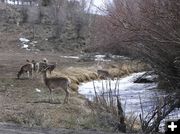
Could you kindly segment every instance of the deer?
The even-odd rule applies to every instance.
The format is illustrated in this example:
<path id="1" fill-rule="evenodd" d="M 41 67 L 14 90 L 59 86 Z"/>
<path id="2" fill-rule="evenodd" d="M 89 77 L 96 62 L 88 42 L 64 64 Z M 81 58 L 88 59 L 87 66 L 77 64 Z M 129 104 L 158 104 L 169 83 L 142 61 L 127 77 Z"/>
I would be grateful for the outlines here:
<path id="1" fill-rule="evenodd" d="M 105 67 L 103 66 L 101 61 L 98 61 L 97 66 L 98 70 L 97 68 L 97 73 L 99 78 L 104 78 L 105 79 L 109 78 L 113 79 L 112 75 L 106 70 L 102 69 Z"/>
<path id="2" fill-rule="evenodd" d="M 54 65 L 53 63 L 49 64 L 47 59 L 45 57 L 42 62 L 37 62 L 35 66 L 36 70 L 35 68 L 36 72 L 41 72 L 45 69 L 47 68 L 48 72 L 49 70 L 50 75 L 51 73 L 56 67 L 56 62 Z"/>
<path id="3" fill-rule="evenodd" d="M 32 78 L 32 74 L 34 69 L 34 65 L 33 62 L 35 61 L 30 62 L 29 60 L 26 60 L 27 63 L 25 65 L 21 66 L 20 70 L 17 75 L 17 78 L 20 79 L 20 76 L 25 73 L 29 74 L 28 75 L 28 79 L 30 74 Z"/>
<path id="4" fill-rule="evenodd" d="M 46 63 L 47 67 L 47 69 L 51 75 L 51 72 L 56 68 L 56 64 L 58 63 L 49 63 L 47 59 L 45 58 L 44 57 L 43 62 Z"/>
<path id="5" fill-rule="evenodd" d="M 47 68 L 49 68 L 47 70 L 49 71 L 50 75 L 55 68 L 56 68 L 56 64 L 47 64 Z"/>
<path id="6" fill-rule="evenodd" d="M 100 78 L 104 78 L 105 79 L 109 78 L 113 79 L 112 75 L 107 71 L 105 70 L 97 70 L 98 77 Z"/>
<path id="7" fill-rule="evenodd" d="M 44 69 L 47 67 L 47 63 L 41 62 L 37 62 L 35 66 L 35 68 L 36 72 L 40 72 L 44 70 L 42 69 Z"/>
<path id="8" fill-rule="evenodd" d="M 55 89 L 64 90 L 66 94 L 64 100 L 64 104 L 67 103 L 68 103 L 69 97 L 69 93 L 68 89 L 70 88 L 70 84 L 71 82 L 69 78 L 61 77 L 49 77 L 48 79 L 47 74 L 48 67 L 46 68 L 42 71 L 43 77 L 43 79 L 44 83 L 49 90 L 51 99 L 49 100 L 52 100 L 52 92 L 55 87 Z"/>

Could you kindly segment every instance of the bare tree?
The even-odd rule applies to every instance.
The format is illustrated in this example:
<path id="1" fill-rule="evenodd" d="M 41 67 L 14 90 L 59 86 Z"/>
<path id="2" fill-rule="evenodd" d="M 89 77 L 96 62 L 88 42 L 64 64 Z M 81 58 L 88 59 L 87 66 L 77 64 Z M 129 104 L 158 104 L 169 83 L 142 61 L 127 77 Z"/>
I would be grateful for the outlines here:
<path id="1" fill-rule="evenodd" d="M 180 25 L 180 9 L 179 7 L 180 1 L 176 0 L 134 0 L 133 2 L 130 0 L 114 0 L 112 4 L 108 5 L 105 10 L 103 8 L 102 11 L 107 15 L 99 17 L 98 24 L 95 30 L 94 43 L 96 46 L 100 45 L 101 50 L 103 49 L 109 52 L 115 52 L 119 54 L 125 52 L 129 54 L 134 57 L 139 57 L 151 65 L 155 71 L 160 77 L 160 81 L 166 81 L 169 85 L 162 88 L 168 88 L 168 90 L 173 90 L 177 95 L 171 95 L 173 101 L 171 101 L 168 104 L 167 113 L 158 119 L 156 123 L 160 121 L 169 113 L 176 107 L 180 107 L 179 89 L 180 89 L 180 53 L 180 33 L 179 29 Z"/>

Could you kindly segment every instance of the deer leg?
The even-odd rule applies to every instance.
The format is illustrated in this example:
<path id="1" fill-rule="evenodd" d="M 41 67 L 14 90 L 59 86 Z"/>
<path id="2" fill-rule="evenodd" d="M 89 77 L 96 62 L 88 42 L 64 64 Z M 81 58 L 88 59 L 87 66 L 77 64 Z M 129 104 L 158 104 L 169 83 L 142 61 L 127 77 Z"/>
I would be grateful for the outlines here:
<path id="1" fill-rule="evenodd" d="M 18 72 L 17 77 L 19 80 L 20 76 L 20 72 Z"/>
<path id="2" fill-rule="evenodd" d="M 52 91 L 50 95 L 51 95 L 51 101 L 54 102 L 54 99 Z"/>
<path id="3" fill-rule="evenodd" d="M 50 94 L 49 98 L 49 102 L 53 101 L 52 100 L 52 91 L 50 87 L 48 87 Z"/>
<path id="4" fill-rule="evenodd" d="M 27 71 L 28 79 L 30 76 L 29 71 Z"/>
<path id="5" fill-rule="evenodd" d="M 50 92 L 49 101 L 50 102 L 52 102 L 52 92 Z"/>
<path id="6" fill-rule="evenodd" d="M 21 70 L 20 70 L 17 75 L 18 80 L 19 79 L 21 74 Z"/>
<path id="7" fill-rule="evenodd" d="M 33 73 L 31 69 L 30 73 L 31 79 L 33 77 Z"/>
<path id="8" fill-rule="evenodd" d="M 65 89 L 66 95 L 64 100 L 64 104 L 67 103 L 68 103 L 69 96 L 69 92 L 67 88 L 66 91 Z"/>

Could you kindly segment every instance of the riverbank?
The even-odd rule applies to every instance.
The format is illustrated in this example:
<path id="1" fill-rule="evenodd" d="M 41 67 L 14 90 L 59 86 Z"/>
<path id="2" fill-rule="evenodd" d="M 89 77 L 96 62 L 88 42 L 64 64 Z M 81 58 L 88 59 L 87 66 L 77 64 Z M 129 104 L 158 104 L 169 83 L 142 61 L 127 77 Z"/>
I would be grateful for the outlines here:
<path id="1" fill-rule="evenodd" d="M 40 54 L 42 53 L 35 54 L 29 53 L 12 53 L 14 54 L 9 53 L 1 54 L 0 60 L 1 66 L 0 74 L 1 72 L 0 81 L 0 122 L 14 123 L 23 126 L 30 127 L 53 128 L 83 129 L 92 129 L 98 131 L 113 131 L 107 127 L 102 127 L 102 124 L 97 124 L 97 120 L 93 115 L 89 107 L 88 102 L 84 96 L 76 93 L 80 83 L 97 79 L 96 68 L 97 70 L 97 62 L 92 61 L 88 62 L 81 62 L 77 59 L 67 58 L 63 58 L 62 55 L 56 54 Z M 72 88 L 70 96 L 70 104 L 63 104 L 64 92 L 53 92 L 53 103 L 49 103 L 49 91 L 45 86 L 41 79 L 41 75 L 36 75 L 31 79 L 25 79 L 17 80 L 16 77 L 17 72 L 20 66 L 24 64 L 26 59 L 33 59 L 40 60 L 44 58 L 45 57 L 51 62 L 57 62 L 57 67 L 53 73 L 53 75 L 48 77 L 56 76 L 55 77 L 66 75 L 66 77 L 70 77 L 73 83 L 71 86 Z M 137 65 L 133 66 L 134 62 L 129 61 L 118 63 L 114 63 L 113 61 L 105 65 L 104 69 L 111 70 L 114 74 L 114 76 L 122 76 L 127 74 L 133 71 L 138 71 Z M 144 63 L 142 67 L 143 69 Z"/>
<path id="2" fill-rule="evenodd" d="M 80 83 L 86 82 L 99 79 L 97 73 L 97 71 L 99 68 L 96 62 L 95 61 L 92 65 L 86 66 L 87 65 L 83 66 L 75 67 L 72 66 L 58 70 L 55 70 L 52 76 L 62 76 L 70 78 L 72 82 L 71 86 L 70 86 L 73 91 L 78 91 L 78 87 Z M 101 69 L 104 70 L 105 70 L 114 78 L 120 78 L 124 76 L 126 76 L 132 73 L 148 70 L 151 68 L 146 64 L 137 60 L 131 61 L 133 60 L 125 60 L 119 63 L 118 62 L 116 63 L 112 61 L 107 63 L 105 63 L 101 66 L 105 66 Z"/>

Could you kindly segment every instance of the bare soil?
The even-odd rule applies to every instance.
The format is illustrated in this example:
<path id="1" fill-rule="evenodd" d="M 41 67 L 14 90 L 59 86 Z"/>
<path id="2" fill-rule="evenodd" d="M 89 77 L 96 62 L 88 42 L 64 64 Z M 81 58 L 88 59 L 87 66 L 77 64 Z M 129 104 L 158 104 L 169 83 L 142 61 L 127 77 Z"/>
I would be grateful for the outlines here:
<path id="1" fill-rule="evenodd" d="M 49 103 L 49 92 L 42 81 L 40 75 L 35 76 L 31 79 L 27 79 L 25 75 L 23 79 L 17 79 L 16 75 L 21 65 L 25 64 L 26 59 L 30 59 L 41 60 L 45 57 L 52 62 L 57 62 L 57 69 L 62 69 L 66 67 L 73 66 L 73 67 L 78 66 L 85 66 L 81 63 L 74 59 L 65 59 L 60 57 L 60 54 L 45 53 L 39 53 L 37 54 L 29 52 L 10 52 L 2 52 L 1 50 L 0 57 L 0 117 L 0 122 L 6 122 L 18 124 L 22 126 L 32 127 L 53 128 L 65 128 L 76 129 L 78 128 L 81 129 L 90 127 L 83 124 L 87 122 L 85 118 L 90 113 L 90 109 L 86 105 L 86 100 L 83 96 L 76 94 L 78 93 L 71 92 L 70 100 L 69 104 L 62 104 L 64 97 L 64 92 L 54 92 L 54 97 L 53 95 L 54 101 Z M 18 130 L 19 127 L 13 126 L 15 127 L 10 128 L 0 125 L 0 133 L 23 133 L 27 131 L 29 134 L 31 130 L 35 133 L 45 133 L 43 132 L 52 133 L 57 133 L 61 132 L 66 133 L 71 133 L 75 130 L 68 130 L 64 129 L 54 130 L 53 131 L 44 129 L 44 130 L 35 129 L 35 130 L 26 128 L 25 130 Z M 40 93 L 35 90 L 37 89 L 41 90 Z M 89 62 L 85 64 L 90 64 Z"/>
<path id="2" fill-rule="evenodd" d="M 111 130 L 107 127 L 98 126 L 96 123 L 96 118 L 91 113 L 91 109 L 87 106 L 87 101 L 84 97 L 75 92 L 71 91 L 69 104 L 63 104 L 64 92 L 53 92 L 54 101 L 49 103 L 49 92 L 47 88 L 42 81 L 40 73 L 36 75 L 31 79 L 27 79 L 26 76 L 22 79 L 17 79 L 17 73 L 22 65 L 26 64 L 26 59 L 39 61 L 46 57 L 50 62 L 57 62 L 57 67 L 54 71 L 59 72 L 67 68 L 73 68 L 80 67 L 84 68 L 95 67 L 96 63 L 92 62 L 79 62 L 78 59 L 69 59 L 60 57 L 63 55 L 78 55 L 77 52 L 71 53 L 68 51 L 63 51 L 63 53 L 52 52 L 44 51 L 37 52 L 27 51 L 23 49 L 20 49 L 20 43 L 18 39 L 23 35 L 30 35 L 28 28 L 19 27 L 15 27 L 12 25 L 0 24 L 0 123 L 0 133 L 6 134 L 27 133 L 27 134 L 34 133 L 34 134 L 45 133 L 54 134 L 59 133 L 66 134 L 64 133 L 91 134 L 107 134 L 103 131 L 109 132 Z M 126 66 L 122 66 L 122 71 L 115 69 L 111 71 L 115 74 L 120 73 L 125 74 L 129 72 Z M 77 75 L 71 70 L 70 75 L 72 74 L 73 77 Z M 42 92 L 37 92 L 37 89 L 41 91 Z M 94 131 L 87 131 L 92 129 Z M 64 73 L 68 73 L 67 71 Z"/>
<path id="3" fill-rule="evenodd" d="M 78 134 L 113 134 L 111 133 L 106 132 L 91 130 L 84 130 L 72 129 L 58 128 L 60 129 L 44 128 L 34 128 L 24 127 L 12 124 L 2 123 L 0 125 L 0 134 L 75 134 L 73 133 Z M 120 134 L 119 132 L 118 134 Z"/>

